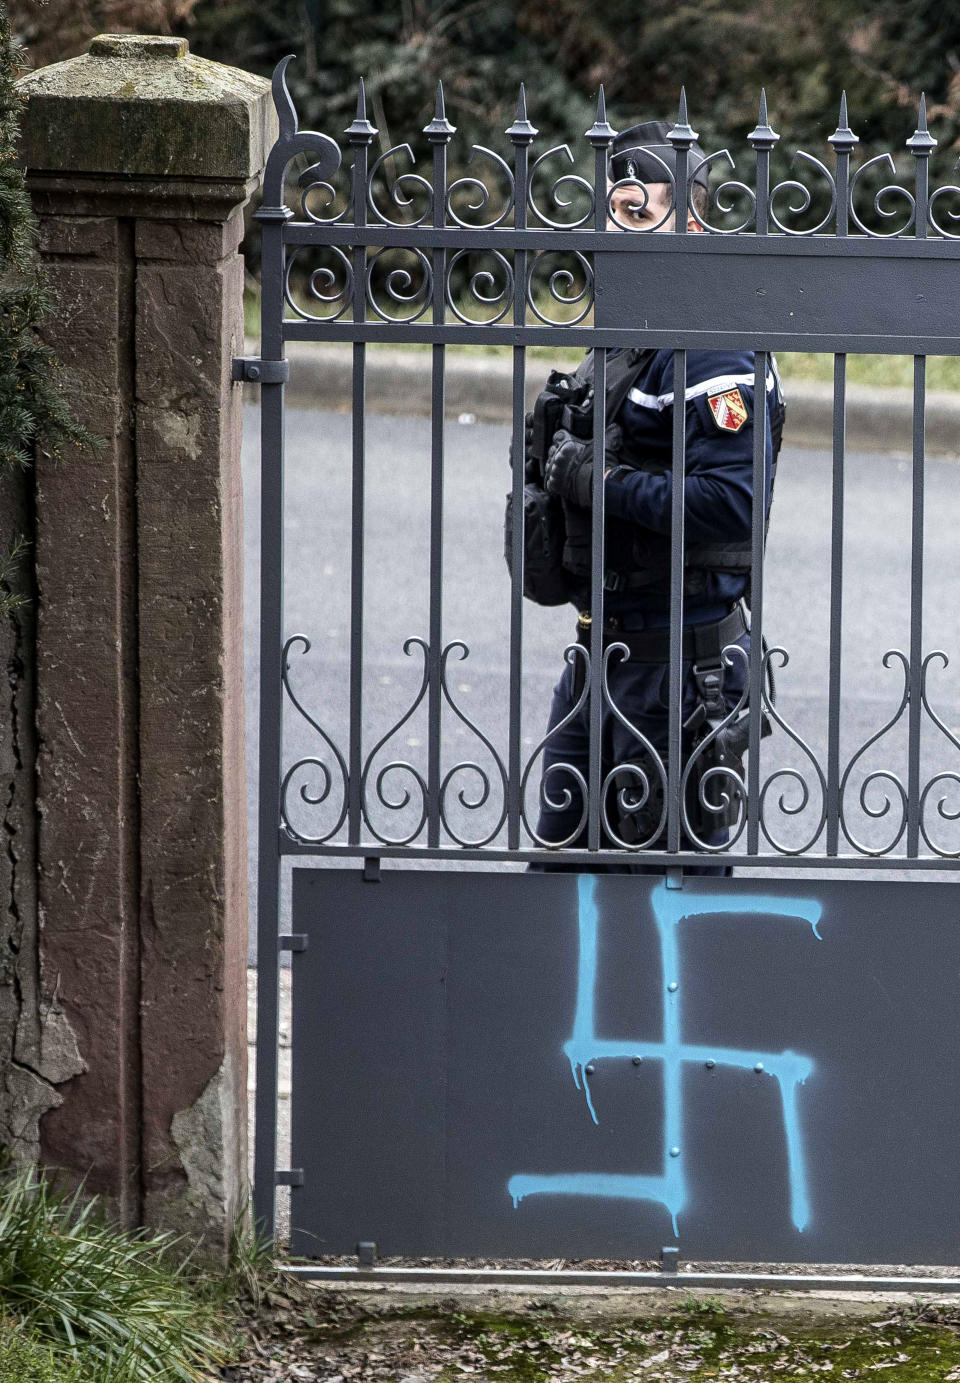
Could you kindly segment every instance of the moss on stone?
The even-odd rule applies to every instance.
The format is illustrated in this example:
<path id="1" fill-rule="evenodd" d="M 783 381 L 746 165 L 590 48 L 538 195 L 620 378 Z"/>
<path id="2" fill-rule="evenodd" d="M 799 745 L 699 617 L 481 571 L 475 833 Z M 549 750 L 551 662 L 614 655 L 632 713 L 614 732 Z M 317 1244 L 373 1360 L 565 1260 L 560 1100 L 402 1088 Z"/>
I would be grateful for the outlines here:
<path id="1" fill-rule="evenodd" d="M 246 179 L 261 169 L 276 132 L 268 80 L 189 54 L 186 40 L 134 35 L 103 35 L 93 41 L 87 54 L 32 72 L 18 82 L 18 90 L 27 100 L 22 125 L 22 159 L 30 170 L 177 178 Z"/>

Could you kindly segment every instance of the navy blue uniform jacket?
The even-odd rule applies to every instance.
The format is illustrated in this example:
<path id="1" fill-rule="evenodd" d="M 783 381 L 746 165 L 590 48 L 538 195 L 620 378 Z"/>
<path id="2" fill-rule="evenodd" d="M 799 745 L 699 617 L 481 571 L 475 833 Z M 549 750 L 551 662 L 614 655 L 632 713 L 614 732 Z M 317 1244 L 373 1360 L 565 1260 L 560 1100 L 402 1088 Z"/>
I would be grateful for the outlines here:
<path id="1" fill-rule="evenodd" d="M 715 541 L 749 543 L 751 537 L 754 416 L 754 357 L 752 351 L 688 351 L 685 400 L 686 430 L 685 528 L 687 544 Z M 635 383 L 617 415 L 624 436 L 623 459 L 628 465 L 648 460 L 671 465 L 674 406 L 673 351 L 661 349 Z M 605 481 L 606 512 L 669 536 L 671 525 L 671 473 L 621 472 Z M 709 574 L 704 592 L 685 598 L 685 623 L 699 623 L 722 617 L 745 592 L 746 577 L 718 570 Z M 618 615 L 625 630 L 662 626 L 669 622 L 669 597 L 662 592 L 606 592 L 604 613 Z M 736 432 L 720 427 L 707 400 L 736 386 L 747 409 L 747 419 Z M 772 464 L 771 415 L 776 396 L 775 364 L 766 379 L 766 407 L 763 414 L 766 442 L 766 508 L 770 498 Z"/>

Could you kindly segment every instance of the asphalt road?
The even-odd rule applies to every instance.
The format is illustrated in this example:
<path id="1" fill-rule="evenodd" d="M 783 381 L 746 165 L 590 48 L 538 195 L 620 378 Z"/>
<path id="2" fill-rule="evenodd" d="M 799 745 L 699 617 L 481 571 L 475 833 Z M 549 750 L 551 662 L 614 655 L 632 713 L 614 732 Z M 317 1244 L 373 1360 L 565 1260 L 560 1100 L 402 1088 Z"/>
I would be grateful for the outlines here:
<path id="1" fill-rule="evenodd" d="M 310 638 L 311 651 L 292 655 L 293 681 L 304 706 L 345 753 L 349 653 L 350 415 L 290 408 L 287 421 L 286 632 Z M 430 437 L 428 420 L 370 414 L 367 424 L 368 468 L 364 736 L 368 747 L 401 719 L 420 686 L 422 662 L 417 647 L 404 654 L 405 639 L 428 634 L 428 506 Z M 502 554 L 503 496 L 508 483 L 506 426 L 450 422 L 447 427 L 444 550 L 444 637 L 465 642 L 470 655 L 450 661 L 449 690 L 466 717 L 506 755 L 509 585 Z M 849 456 L 846 479 L 842 747 L 844 761 L 894 714 L 904 685 L 900 665 L 882 666 L 887 649 L 909 650 L 911 467 L 907 454 Z M 826 762 L 831 462 L 825 453 L 791 449 L 788 435 L 781 460 L 767 554 L 764 626 L 768 639 L 789 651 L 789 664 L 778 675 L 778 710 L 794 731 Z M 926 478 L 924 650 L 943 649 L 952 660 L 949 669 L 930 671 L 930 703 L 946 725 L 960 734 L 960 703 L 956 536 L 960 528 L 960 470 L 955 462 L 929 459 Z M 245 636 L 248 716 L 251 898 L 255 897 L 258 602 L 259 598 L 258 411 L 250 407 L 245 420 L 244 463 L 247 559 Z M 524 626 L 523 733 L 525 752 L 531 754 L 543 733 L 546 711 L 573 623 L 571 611 L 527 607 Z M 472 800 L 479 779 L 465 771 L 451 785 L 452 820 L 471 839 L 480 838 L 499 812 L 493 760 L 471 729 L 446 708 L 444 768 L 473 757 L 494 774 L 490 801 L 478 811 L 456 805 L 457 786 Z M 779 730 L 763 747 L 764 778 L 779 768 L 804 767 L 812 798 L 805 812 L 777 811 L 778 784 L 767 795 L 767 819 L 775 837 L 794 843 L 812 830 L 819 808 L 816 773 L 789 735 Z M 378 768 L 396 757 L 426 767 L 426 705 L 422 705 L 375 760 Z M 868 769 L 889 768 L 906 781 L 905 716 L 864 759 Z M 960 754 L 928 718 L 923 737 L 925 775 L 960 768 Z M 861 839 L 878 846 L 896 831 L 897 807 L 875 820 L 857 807 L 854 783 L 849 823 Z M 317 785 L 304 773 L 294 783 L 295 820 L 306 833 L 321 831 L 338 805 L 336 786 L 325 804 L 313 808 L 295 794 L 300 783 Z M 316 755 L 324 748 L 315 731 L 293 711 L 285 720 L 289 755 Z M 386 834 L 399 835 L 416 820 L 413 804 L 400 811 L 382 807 L 378 818 Z M 952 849 L 960 845 L 960 824 L 937 818 L 933 801 L 926 815 L 939 842 Z M 402 770 L 385 777 L 384 794 L 394 801 L 415 784 Z M 799 802 L 799 789 L 782 778 L 788 808 Z M 883 803 L 882 785 L 875 785 L 868 800 L 875 811 Z M 529 799 L 534 802 L 538 774 L 532 772 Z"/>

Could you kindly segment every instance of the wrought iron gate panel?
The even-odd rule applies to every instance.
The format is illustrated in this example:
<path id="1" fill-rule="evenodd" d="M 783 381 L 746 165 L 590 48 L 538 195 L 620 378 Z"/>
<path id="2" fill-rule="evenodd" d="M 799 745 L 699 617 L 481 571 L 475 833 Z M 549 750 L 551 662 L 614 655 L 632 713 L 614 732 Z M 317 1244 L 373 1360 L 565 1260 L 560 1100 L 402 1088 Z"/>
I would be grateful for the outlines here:
<path id="1" fill-rule="evenodd" d="M 949 659 L 923 641 L 926 356 L 960 354 L 955 315 L 960 186 L 930 187 L 931 137 L 922 101 L 905 174 L 888 154 L 856 164 L 845 99 L 831 143 L 834 163 L 798 149 L 791 164 L 811 177 L 773 180 L 770 157 L 781 139 L 769 124 L 764 98 L 749 142 L 753 181 L 715 184 L 706 215 L 693 208 L 686 158 L 668 178 L 674 229 L 658 235 L 619 222 L 606 166 L 615 132 L 607 120 L 602 90 L 587 140 L 592 177 L 582 175 L 567 144 L 539 153 L 522 89 L 508 137 L 511 157 L 474 145 L 469 160 L 490 170 L 449 179 L 446 161 L 455 130 L 446 117 L 442 89 L 424 135 L 430 146 L 430 172 L 419 172 L 408 144 L 375 155 L 362 84 L 355 119 L 344 133 L 350 160 L 327 134 L 301 130 L 285 81 L 286 58 L 272 81 L 281 133 L 269 157 L 258 219 L 262 233 L 262 354 L 239 371 L 261 385 L 262 509 L 261 545 L 258 1111 L 255 1200 L 259 1219 L 272 1229 L 274 1203 L 278 906 L 281 860 L 389 858 L 527 863 L 557 860 L 584 868 L 642 851 L 646 863 L 681 873 L 715 852 L 726 864 L 752 867 L 955 870 L 960 848 L 936 830 L 960 818 L 947 793 L 960 789 L 960 771 L 939 765 L 925 778 L 921 749 L 925 729 L 953 754 L 960 740 L 933 703 L 930 679 Z M 772 702 L 766 672 L 787 665 L 787 650 L 763 645 L 764 505 L 752 505 L 752 637 L 742 709 L 750 716 L 745 778 L 723 769 L 739 818 L 722 847 L 698 839 L 687 816 L 681 721 L 685 448 L 684 409 L 674 409 L 671 520 L 669 719 L 666 763 L 614 705 L 608 673 L 623 646 L 603 647 L 605 347 L 661 347 L 673 351 L 675 392 L 685 386 L 687 351 L 734 346 L 755 352 L 754 393 L 761 398 L 772 351 L 827 351 L 834 357 L 827 732 L 823 749 L 808 744 Z M 591 629 L 588 647 L 571 644 L 564 656 L 586 668 L 580 705 L 589 707 L 589 772 L 559 765 L 580 793 L 582 820 L 566 842 L 549 845 L 537 836 L 531 804 L 547 737 L 526 753 L 521 730 L 523 660 L 522 531 L 514 524 L 508 643 L 507 717 L 502 734 L 476 724 L 458 702 L 449 671 L 470 650 L 444 620 L 445 362 L 448 347 L 495 344 L 512 352 L 512 504 L 522 510 L 527 349 L 536 346 L 595 348 L 597 415 L 594 426 Z M 849 753 L 841 740 L 846 358 L 860 352 L 913 356 L 909 646 L 885 651 L 882 668 L 903 682 L 896 711 Z M 340 739 L 298 689 L 297 668 L 312 648 L 309 635 L 286 630 L 283 610 L 284 416 L 287 341 L 342 342 L 352 349 L 349 724 Z M 416 692 L 374 736 L 363 728 L 367 484 L 366 347 L 379 342 L 430 348 L 429 606 L 425 629 L 409 633 L 402 652 L 421 667 Z M 607 807 L 616 785 L 601 764 L 601 716 L 606 702 L 633 732 L 645 755 L 633 771 L 643 794 L 662 783 L 664 815 L 646 840 L 630 847 L 612 826 Z M 424 757 L 383 762 L 391 741 L 423 706 L 428 724 Z M 468 728 L 489 760 L 450 761 L 442 730 L 446 713 Z M 314 735 L 314 751 L 284 758 L 284 706 Z M 906 771 L 869 757 L 906 728 Z M 679 155 L 695 143 L 684 97 L 669 139 Z M 764 436 L 755 428 L 752 493 L 764 494 Z M 723 149 L 703 160 L 714 173 L 734 159 Z M 466 832 L 455 811 L 477 814 L 479 833 Z M 289 187 L 289 166 L 299 154 L 310 162 Z M 760 749 L 764 714 L 780 732 Z M 389 824 L 411 809 L 413 822 L 392 833 Z M 706 233 L 687 234 L 688 211 Z M 803 835 L 783 829 L 802 816 Z"/>

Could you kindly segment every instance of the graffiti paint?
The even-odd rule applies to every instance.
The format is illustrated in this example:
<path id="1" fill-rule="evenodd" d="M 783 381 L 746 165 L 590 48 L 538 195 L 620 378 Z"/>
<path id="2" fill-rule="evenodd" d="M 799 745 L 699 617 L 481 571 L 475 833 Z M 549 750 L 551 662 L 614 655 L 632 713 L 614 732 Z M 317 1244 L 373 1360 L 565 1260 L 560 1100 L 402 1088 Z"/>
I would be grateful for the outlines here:
<path id="1" fill-rule="evenodd" d="M 563 1047 L 576 1087 L 583 1092 L 590 1119 L 599 1124 L 586 1067 L 599 1061 L 645 1058 L 663 1061 L 663 1172 L 656 1174 L 623 1175 L 582 1172 L 513 1175 L 506 1186 L 516 1208 L 527 1197 L 539 1195 L 596 1197 L 657 1202 L 669 1213 L 674 1235 L 679 1235 L 679 1218 L 688 1200 L 688 1159 L 683 1141 L 682 1071 L 686 1062 L 749 1070 L 778 1082 L 787 1155 L 791 1220 L 800 1233 L 810 1224 L 811 1210 L 797 1090 L 813 1074 L 813 1061 L 791 1050 L 763 1051 L 684 1043 L 682 1013 L 683 982 L 677 936 L 682 921 L 718 914 L 748 914 L 808 924 L 819 941 L 820 904 L 811 899 L 757 894 L 703 893 L 657 885 L 649 896 L 658 938 L 662 998 L 662 1038 L 657 1042 L 598 1037 L 595 1016 L 601 919 L 596 899 L 596 877 L 584 874 L 578 878 L 579 955 L 573 1032 Z"/>

